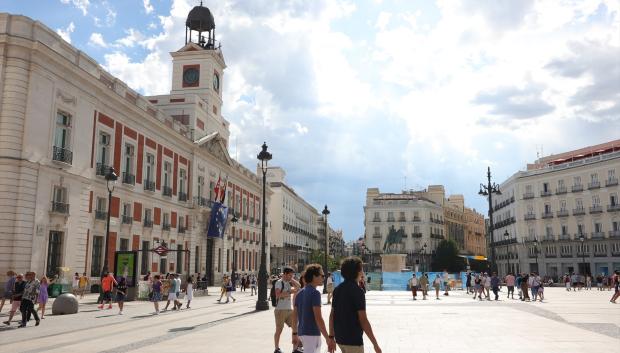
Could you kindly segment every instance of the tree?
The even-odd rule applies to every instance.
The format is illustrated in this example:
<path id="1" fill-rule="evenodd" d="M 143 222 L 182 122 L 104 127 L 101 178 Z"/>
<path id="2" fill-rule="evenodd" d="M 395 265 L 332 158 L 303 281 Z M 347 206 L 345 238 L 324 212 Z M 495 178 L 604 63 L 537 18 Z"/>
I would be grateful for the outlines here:
<path id="1" fill-rule="evenodd" d="M 464 263 L 464 259 L 459 256 L 459 252 L 457 244 L 452 240 L 442 240 L 438 245 L 432 260 L 431 266 L 434 271 L 442 271 L 446 269 L 450 272 L 459 272 L 463 270 L 465 266 Z"/>
<path id="2" fill-rule="evenodd" d="M 323 252 L 319 250 L 313 250 L 309 257 L 310 263 L 317 263 L 321 265 L 325 264 L 324 263 L 324 252 Z M 340 259 L 336 259 L 330 255 L 329 257 L 328 255 L 328 272 L 334 272 L 334 271 L 339 269 L 340 265 Z"/>

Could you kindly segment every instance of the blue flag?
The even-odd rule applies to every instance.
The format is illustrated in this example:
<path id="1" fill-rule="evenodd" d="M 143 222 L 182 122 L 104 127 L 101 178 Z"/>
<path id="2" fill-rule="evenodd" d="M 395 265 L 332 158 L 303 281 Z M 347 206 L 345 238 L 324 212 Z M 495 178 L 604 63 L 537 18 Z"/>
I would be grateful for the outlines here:
<path id="1" fill-rule="evenodd" d="M 216 237 L 223 238 L 226 226 L 228 210 L 226 206 L 218 202 L 214 202 L 211 211 L 211 215 L 207 233 L 207 237 Z"/>

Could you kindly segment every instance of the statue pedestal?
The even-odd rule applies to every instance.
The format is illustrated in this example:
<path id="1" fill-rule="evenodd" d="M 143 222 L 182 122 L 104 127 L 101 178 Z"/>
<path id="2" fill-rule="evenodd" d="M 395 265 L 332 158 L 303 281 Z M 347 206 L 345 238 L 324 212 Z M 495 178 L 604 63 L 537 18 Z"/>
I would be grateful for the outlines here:
<path id="1" fill-rule="evenodd" d="M 401 270 L 405 269 L 406 265 L 406 254 L 381 254 L 382 272 L 401 272 Z"/>

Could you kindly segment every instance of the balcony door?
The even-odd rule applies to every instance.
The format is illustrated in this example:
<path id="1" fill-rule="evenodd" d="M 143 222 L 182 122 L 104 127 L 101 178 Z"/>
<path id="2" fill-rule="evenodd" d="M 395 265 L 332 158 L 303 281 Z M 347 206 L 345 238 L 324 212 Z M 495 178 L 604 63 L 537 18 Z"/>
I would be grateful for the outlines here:
<path id="1" fill-rule="evenodd" d="M 62 244 L 63 232 L 55 231 L 50 231 L 49 235 L 47 255 L 46 268 L 46 276 L 52 278 L 59 273 L 59 267 L 61 266 L 62 252 Z"/>

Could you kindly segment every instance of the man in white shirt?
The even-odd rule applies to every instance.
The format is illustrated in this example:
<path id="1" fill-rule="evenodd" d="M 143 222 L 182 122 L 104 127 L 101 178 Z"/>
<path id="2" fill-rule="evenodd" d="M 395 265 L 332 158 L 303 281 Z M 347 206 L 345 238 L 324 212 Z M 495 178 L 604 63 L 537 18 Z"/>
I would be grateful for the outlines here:
<path id="1" fill-rule="evenodd" d="M 491 276 L 490 276 L 486 273 L 484 273 L 484 277 L 483 278 L 484 282 L 483 282 L 487 300 L 490 301 L 490 296 L 491 280 Z"/>
<path id="2" fill-rule="evenodd" d="M 443 279 L 444 291 L 445 289 L 444 295 L 447 296 L 449 295 L 448 290 L 449 292 L 449 274 L 446 268 L 443 273 Z"/>
<path id="3" fill-rule="evenodd" d="M 413 300 L 416 300 L 417 292 L 418 280 L 415 273 L 414 274 L 413 272 L 412 277 L 409 281 L 409 285 L 411 289 L 413 298 Z"/>
<path id="4" fill-rule="evenodd" d="M 276 329 L 274 335 L 274 341 L 275 349 L 274 353 L 282 353 L 282 352 L 279 346 L 280 337 L 285 324 L 290 327 L 292 327 L 292 315 L 293 311 L 292 306 L 292 297 L 296 291 L 300 289 L 300 284 L 295 280 L 293 279 L 294 271 L 292 268 L 287 266 L 283 268 L 282 278 L 274 283 L 275 288 L 276 306 L 274 310 L 274 314 L 276 323 Z M 294 347 L 295 351 L 293 352 L 297 352 L 297 347 Z"/>

